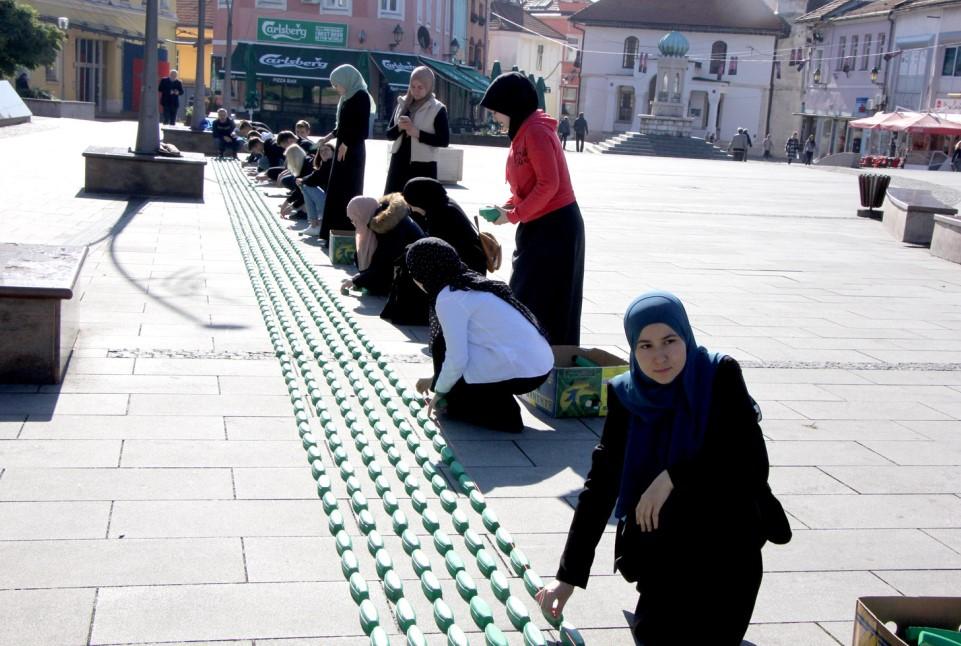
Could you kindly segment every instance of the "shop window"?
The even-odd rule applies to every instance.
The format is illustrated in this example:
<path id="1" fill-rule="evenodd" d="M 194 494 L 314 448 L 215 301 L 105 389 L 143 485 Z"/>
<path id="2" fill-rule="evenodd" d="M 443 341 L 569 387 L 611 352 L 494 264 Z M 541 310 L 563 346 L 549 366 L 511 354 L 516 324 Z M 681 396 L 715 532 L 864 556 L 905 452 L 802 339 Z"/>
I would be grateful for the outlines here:
<path id="1" fill-rule="evenodd" d="M 624 42 L 624 45 L 622 67 L 626 69 L 633 69 L 638 54 L 639 46 L 639 42 L 637 38 L 632 36 L 627 38 Z"/>
<path id="2" fill-rule="evenodd" d="M 715 41 L 712 46 L 711 59 L 709 73 L 719 78 L 723 75 L 726 64 L 727 54 L 727 46 L 725 41 Z"/>
<path id="3" fill-rule="evenodd" d="M 738 71 L 738 57 L 733 55 L 730 59 L 728 69 L 728 75 L 733 76 L 737 75 Z"/>

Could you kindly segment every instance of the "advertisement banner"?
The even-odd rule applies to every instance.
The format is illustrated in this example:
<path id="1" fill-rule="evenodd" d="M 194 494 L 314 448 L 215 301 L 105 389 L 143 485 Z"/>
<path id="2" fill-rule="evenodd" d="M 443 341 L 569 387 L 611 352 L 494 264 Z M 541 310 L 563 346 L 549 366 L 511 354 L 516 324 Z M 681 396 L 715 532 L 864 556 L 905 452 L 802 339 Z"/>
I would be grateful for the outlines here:
<path id="1" fill-rule="evenodd" d="M 346 47 L 348 40 L 348 25 L 344 24 L 269 18 L 260 17 L 258 20 L 257 41 L 292 44 Z"/>

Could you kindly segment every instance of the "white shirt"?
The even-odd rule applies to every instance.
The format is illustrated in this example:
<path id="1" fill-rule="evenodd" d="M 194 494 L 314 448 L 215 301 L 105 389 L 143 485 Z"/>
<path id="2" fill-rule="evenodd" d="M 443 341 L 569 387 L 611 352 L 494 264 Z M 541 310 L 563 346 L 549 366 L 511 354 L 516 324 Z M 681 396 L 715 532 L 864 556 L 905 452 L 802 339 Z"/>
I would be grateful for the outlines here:
<path id="1" fill-rule="evenodd" d="M 462 376 L 467 383 L 492 383 L 517 378 L 527 378 L 545 375 L 553 368 L 554 358 L 550 345 L 531 323 L 514 307 L 490 292 L 463 290 L 453 291 L 447 286 L 437 296 L 435 309 L 446 343 L 445 359 L 436 383 L 436 392 L 447 393 Z"/>

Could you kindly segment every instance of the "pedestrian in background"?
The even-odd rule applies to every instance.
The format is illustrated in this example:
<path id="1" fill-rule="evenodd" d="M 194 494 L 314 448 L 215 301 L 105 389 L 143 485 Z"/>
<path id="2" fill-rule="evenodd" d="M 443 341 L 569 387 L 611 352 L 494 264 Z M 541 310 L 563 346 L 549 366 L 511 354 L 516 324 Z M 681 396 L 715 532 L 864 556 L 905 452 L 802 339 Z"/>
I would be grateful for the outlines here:
<path id="1" fill-rule="evenodd" d="M 571 125 L 568 116 L 564 116 L 561 121 L 558 127 L 558 133 L 562 146 L 562 150 L 566 150 L 566 144 L 571 132 Z"/>
<path id="2" fill-rule="evenodd" d="M 583 112 L 580 112 L 574 122 L 573 127 L 577 152 L 582 152 L 584 148 L 584 141 L 586 136 L 589 132 L 588 124 L 586 120 Z"/>
<path id="3" fill-rule="evenodd" d="M 565 156 L 556 133 L 557 122 L 539 109 L 536 89 L 527 77 L 517 72 L 509 72 L 497 77 L 487 90 L 481 103 L 507 131 L 512 144 L 508 154 L 506 176 L 512 194 L 504 205 L 497 207 L 501 214 L 494 224 L 517 223 L 510 287 L 519 300 L 532 311 L 553 345 L 579 345 L 583 289 L 585 243 L 584 224 L 571 183 Z"/>
<path id="4" fill-rule="evenodd" d="M 804 165 L 811 165 L 817 150 L 814 134 L 811 134 L 805 142 L 803 151 L 804 153 Z"/>
<path id="5" fill-rule="evenodd" d="M 800 139 L 797 131 L 794 131 L 789 139 L 785 142 L 785 152 L 787 159 L 787 163 L 790 165 L 794 160 L 798 159 L 798 156 L 800 148 Z"/>
<path id="6" fill-rule="evenodd" d="M 366 83 L 358 70 L 350 65 L 341 65 L 333 70 L 330 75 L 331 84 L 340 97 L 338 103 L 334 130 L 320 139 L 319 145 L 323 145 L 336 138 L 335 157 L 329 180 L 319 238 L 321 244 L 325 244 L 331 229 L 352 230 L 353 226 L 346 213 L 346 207 L 350 200 L 363 192 L 366 157 L 366 147 L 365 142 L 368 137 L 370 117 L 376 110 L 375 102 L 368 92 Z"/>
<path id="7" fill-rule="evenodd" d="M 436 179 L 438 175 L 437 164 L 438 149 L 449 146 L 450 136 L 449 122 L 446 106 L 436 98 L 433 92 L 435 81 L 434 73 L 427 66 L 419 66 L 411 72 L 407 94 L 398 97 L 398 103 L 390 120 L 386 135 L 392 141 L 390 162 L 384 192 L 386 194 L 402 191 L 407 182 L 414 177 L 426 177 Z"/>
<path id="8" fill-rule="evenodd" d="M 771 159 L 772 139 L 770 133 L 767 133 L 762 141 L 763 159 Z"/>
<path id="9" fill-rule="evenodd" d="M 742 128 L 738 128 L 736 133 L 731 140 L 728 147 L 729 152 L 732 152 L 735 161 L 746 161 L 746 154 L 748 145 L 747 136 Z"/>
<path id="10" fill-rule="evenodd" d="M 168 76 L 164 78 L 159 82 L 158 91 L 160 94 L 160 102 L 163 110 L 162 123 L 166 125 L 175 125 L 177 113 L 179 108 L 179 98 L 184 92 L 184 88 L 182 83 L 179 79 L 177 70 L 171 70 Z"/>

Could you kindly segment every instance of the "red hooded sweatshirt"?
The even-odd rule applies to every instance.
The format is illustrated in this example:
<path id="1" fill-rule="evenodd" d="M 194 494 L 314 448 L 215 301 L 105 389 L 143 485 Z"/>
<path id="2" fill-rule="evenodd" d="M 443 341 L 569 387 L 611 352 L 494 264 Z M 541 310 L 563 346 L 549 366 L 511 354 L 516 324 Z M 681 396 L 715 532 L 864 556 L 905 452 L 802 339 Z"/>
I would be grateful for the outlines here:
<path id="1" fill-rule="evenodd" d="M 512 195 L 507 205 L 513 207 L 506 217 L 513 223 L 529 222 L 576 201 L 571 183 L 565 156 L 556 133 L 557 121 L 538 109 L 525 120 L 512 140 L 506 167 L 506 176 Z"/>

